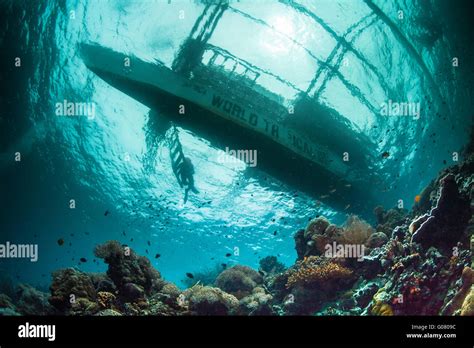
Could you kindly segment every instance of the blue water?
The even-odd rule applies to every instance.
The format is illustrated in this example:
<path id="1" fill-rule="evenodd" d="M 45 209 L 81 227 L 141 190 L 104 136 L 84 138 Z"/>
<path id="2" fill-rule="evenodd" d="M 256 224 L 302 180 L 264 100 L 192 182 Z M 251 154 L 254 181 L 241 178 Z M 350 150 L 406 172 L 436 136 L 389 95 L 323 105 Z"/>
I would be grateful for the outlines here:
<path id="1" fill-rule="evenodd" d="M 179 136 L 186 154 L 193 159 L 196 184 L 200 192 L 183 205 L 183 192 L 172 173 L 167 146 L 157 143 L 158 134 L 149 126 L 156 113 L 106 83 L 87 68 L 78 53 L 78 45 L 83 42 L 94 42 L 121 52 L 130 52 L 144 60 L 158 59 L 170 67 L 177 51 L 205 6 L 198 1 L 60 1 L 2 1 L 0 7 L 5 18 L 0 24 L 2 65 L 7 67 L 1 76 L 0 203 L 1 239 L 21 243 L 39 243 L 40 261 L 2 261 L 0 266 L 20 281 L 48 284 L 51 271 L 63 267 L 76 266 L 85 271 L 104 271 L 106 266 L 93 262 L 93 246 L 106 240 L 117 239 L 132 246 L 139 253 L 148 256 L 166 279 L 180 284 L 186 272 L 197 272 L 221 263 L 257 266 L 261 257 L 276 255 L 288 266 L 295 260 L 293 234 L 316 215 L 324 215 L 335 223 L 343 223 L 350 210 L 337 211 L 312 197 L 270 177 L 264 171 L 239 165 L 216 163 L 217 151 L 205 138 L 179 127 Z M 373 143 L 372 155 L 378 159 L 372 171 L 382 178 L 376 185 L 379 200 L 386 208 L 395 207 L 400 199 L 409 209 L 415 197 L 440 169 L 453 164 L 452 154 L 465 144 L 469 136 L 473 107 L 472 70 L 464 58 L 472 56 L 468 38 L 460 38 L 446 28 L 452 19 L 446 14 L 447 1 L 417 6 L 401 1 L 373 1 L 397 29 L 397 33 L 363 1 L 322 1 L 298 1 L 319 19 L 321 24 L 277 1 L 232 2 L 233 10 L 225 13 L 210 41 L 305 90 L 324 61 L 335 63 L 340 58 L 337 75 L 323 70 L 316 99 L 346 117 L 355 133 L 367 136 Z M 388 99 L 421 102 L 420 120 L 406 117 L 383 117 L 374 112 Z M 55 116 L 55 103 L 65 100 L 97 103 L 95 119 Z M 263 85 L 290 101 L 292 92 L 263 80 Z M 238 11 L 263 20 L 273 28 L 253 22 Z M 458 55 L 461 64 L 454 69 L 450 61 Z M 12 66 L 16 56 L 21 58 L 22 68 Z M 21 152 L 21 162 L 13 162 L 13 153 Z M 350 48 L 340 44 L 344 34 Z M 70 209 L 70 199 L 75 200 L 76 209 Z M 348 29 L 365 17 L 355 30 Z M 391 155 L 387 158 L 380 157 L 383 151 Z M 63 238 L 65 243 L 59 247 L 57 240 Z M 77 264 L 82 256 L 89 261 Z M 400 9 L 405 19 L 398 19 Z M 399 33 L 408 40 L 399 40 Z"/>

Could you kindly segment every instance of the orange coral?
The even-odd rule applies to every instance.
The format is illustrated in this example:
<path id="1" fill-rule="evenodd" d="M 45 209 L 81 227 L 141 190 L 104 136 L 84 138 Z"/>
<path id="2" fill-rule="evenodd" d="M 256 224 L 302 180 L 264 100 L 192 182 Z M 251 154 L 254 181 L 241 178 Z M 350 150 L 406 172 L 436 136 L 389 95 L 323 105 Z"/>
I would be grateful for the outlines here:
<path id="1" fill-rule="evenodd" d="M 298 261 L 295 268 L 289 271 L 289 276 L 285 287 L 290 288 L 295 285 L 300 284 L 319 283 L 330 280 L 341 279 L 346 279 L 352 275 L 352 271 L 338 263 L 334 261 L 315 256 L 308 257 L 305 257 L 302 261 Z"/>

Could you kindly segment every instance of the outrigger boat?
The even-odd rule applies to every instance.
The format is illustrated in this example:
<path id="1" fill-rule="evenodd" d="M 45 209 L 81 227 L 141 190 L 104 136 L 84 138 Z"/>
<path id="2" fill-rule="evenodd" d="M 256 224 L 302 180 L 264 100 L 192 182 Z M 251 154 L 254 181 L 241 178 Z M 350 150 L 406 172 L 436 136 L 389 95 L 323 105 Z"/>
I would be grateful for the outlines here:
<path id="1" fill-rule="evenodd" d="M 82 44 L 82 56 L 85 64 L 110 84 L 152 108 L 162 108 L 167 103 L 169 109 L 166 113 L 176 124 L 191 128 L 200 135 L 214 141 L 219 148 L 254 149 L 258 151 L 258 166 L 273 175 L 319 197 L 340 208 L 361 211 L 363 207 L 368 206 L 368 168 L 370 164 L 363 146 L 370 146 L 370 142 L 362 139 L 352 131 L 347 121 L 335 111 L 316 103 L 304 93 L 300 93 L 293 104 L 289 104 L 281 97 L 258 84 L 259 77 L 270 74 L 224 50 L 207 42 L 223 12 L 227 9 L 227 4 L 208 5 L 181 48 L 170 69 L 159 61 L 150 62 L 94 44 Z M 185 106 L 186 115 L 179 114 L 180 106 Z M 282 83 L 287 83 L 278 77 L 272 76 Z M 202 60 L 207 56 L 207 64 Z"/>

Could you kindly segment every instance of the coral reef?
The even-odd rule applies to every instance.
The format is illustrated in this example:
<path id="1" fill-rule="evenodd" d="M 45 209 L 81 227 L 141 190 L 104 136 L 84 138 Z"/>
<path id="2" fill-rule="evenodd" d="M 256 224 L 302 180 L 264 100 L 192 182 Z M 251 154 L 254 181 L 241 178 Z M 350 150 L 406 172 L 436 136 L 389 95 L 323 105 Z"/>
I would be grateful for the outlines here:
<path id="1" fill-rule="evenodd" d="M 239 303 L 239 315 L 273 315 L 275 314 L 273 310 L 272 305 L 273 296 L 267 293 L 264 288 L 260 287 L 256 287 L 251 294 L 241 299 Z"/>
<path id="2" fill-rule="evenodd" d="M 382 232 L 388 236 L 390 236 L 394 228 L 404 223 L 406 216 L 408 212 L 406 209 L 395 208 L 385 211 L 383 207 L 379 206 L 374 209 L 374 214 L 376 218 L 377 225 L 375 230 Z"/>
<path id="3" fill-rule="evenodd" d="M 182 283 L 188 288 L 193 286 L 198 283 L 202 285 L 213 285 L 215 282 L 218 275 L 222 272 L 222 268 L 221 264 L 216 263 L 213 267 L 204 269 L 203 271 L 193 272 L 194 277 L 192 278 L 187 277 L 183 278 Z"/>
<path id="4" fill-rule="evenodd" d="M 331 282 L 350 278 L 352 271 L 335 261 L 319 257 L 311 256 L 297 262 L 296 266 L 289 271 L 288 280 L 286 286 L 287 288 L 291 288 L 296 285 L 312 285 L 316 284 L 320 286 L 327 286 Z"/>
<path id="5" fill-rule="evenodd" d="M 49 295 L 40 291 L 29 285 L 25 284 L 19 284 L 16 290 L 15 302 L 17 310 L 23 315 L 49 315 L 55 313 L 53 308 L 48 301 Z"/>
<path id="6" fill-rule="evenodd" d="M 116 300 L 116 296 L 109 292 L 101 291 L 97 293 L 97 301 L 100 307 L 104 309 L 112 309 Z"/>
<path id="7" fill-rule="evenodd" d="M 184 306 L 186 306 L 190 312 L 190 314 L 197 315 L 229 315 L 236 314 L 240 303 L 236 297 L 217 288 L 213 287 L 196 285 L 183 293 Z"/>
<path id="8" fill-rule="evenodd" d="M 282 314 L 308 315 L 314 312 L 318 309 L 326 302 L 337 296 L 338 292 L 350 288 L 355 279 L 352 275 L 352 271 L 343 265 L 344 260 L 337 260 L 314 256 L 309 256 L 299 261 L 292 267 L 279 277 L 269 286 L 275 298 L 281 301 L 278 305 Z"/>
<path id="9" fill-rule="evenodd" d="M 284 264 L 278 261 L 277 257 L 275 256 L 268 256 L 263 258 L 262 258 L 259 263 L 260 267 L 259 268 L 260 271 L 265 273 L 266 274 L 275 274 L 282 273 L 286 268 Z"/>
<path id="10" fill-rule="evenodd" d="M 108 266 L 107 273 L 85 273 L 73 268 L 62 269 L 53 273 L 49 296 L 31 286 L 20 284 L 15 287 L 8 281 L 3 282 L 0 295 L 0 315 L 94 315 L 98 316 L 151 315 L 169 316 L 198 315 L 366 315 L 380 316 L 401 315 L 474 315 L 474 185 L 474 154 L 469 152 L 462 163 L 443 170 L 437 179 L 432 181 L 418 197 L 412 210 L 375 208 L 376 228 L 352 214 L 342 226 L 335 225 L 322 216 L 310 221 L 307 227 L 296 232 L 294 238 L 297 257 L 295 264 L 287 268 L 274 255 L 261 258 L 258 271 L 244 265 L 237 265 L 222 271 L 221 265 L 194 275 L 183 282 L 189 287 L 183 291 L 173 284 L 165 281 L 147 258 L 136 254 L 132 249 L 113 240 L 95 247 L 96 256 L 103 259 Z M 361 249 L 350 249 L 359 245 Z"/>
<path id="11" fill-rule="evenodd" d="M 448 315 L 459 314 L 463 305 L 470 292 L 472 292 L 472 288 L 474 284 L 474 270 L 469 267 L 465 267 L 463 270 L 460 283 L 461 283 L 452 299 L 445 305 L 441 311 L 441 315 Z"/>
<path id="12" fill-rule="evenodd" d="M 460 313 L 461 316 L 473 316 L 474 314 L 474 288 L 471 287 L 469 294 L 466 297 L 462 305 Z"/>
<path id="13" fill-rule="evenodd" d="M 139 298 L 142 298 L 144 294 L 150 294 L 154 291 L 159 290 L 164 284 L 160 274 L 157 270 L 152 267 L 150 261 L 145 257 L 139 256 L 130 248 L 122 245 L 116 241 L 109 241 L 97 246 L 94 251 L 96 256 L 103 259 L 108 265 L 107 275 L 113 282 L 119 293 L 127 301 L 133 301 Z"/>
<path id="14" fill-rule="evenodd" d="M 435 205 L 428 214 L 423 215 L 414 220 L 410 226 L 410 230 L 413 234 L 412 241 L 421 244 L 425 249 L 433 246 L 447 250 L 453 247 L 460 239 L 471 216 L 469 200 L 461 195 L 458 189 L 454 174 L 448 174 L 440 180 L 440 190 L 439 197 Z"/>
<path id="15" fill-rule="evenodd" d="M 241 299 L 246 296 L 252 293 L 253 289 L 262 284 L 263 282 L 263 277 L 256 271 L 251 268 L 246 266 L 237 265 L 233 267 L 225 270 L 216 278 L 215 286 L 230 294 L 234 295 L 237 299 Z"/>
<path id="16" fill-rule="evenodd" d="M 11 298 L 8 295 L 4 294 L 0 294 L 0 316 L 17 316 L 21 314 L 17 312 L 16 307 L 13 302 Z"/>
<path id="17" fill-rule="evenodd" d="M 336 244 L 347 245 L 364 245 L 364 247 L 369 247 L 369 243 L 379 245 L 387 240 L 379 234 L 376 234 L 373 228 L 366 222 L 354 215 L 350 215 L 345 224 L 341 227 L 331 224 L 325 217 L 319 217 L 312 220 L 308 225 L 305 230 L 301 230 L 296 233 L 294 237 L 295 241 L 295 246 L 299 260 L 309 256 L 316 256 L 323 255 L 326 251 L 328 245 Z M 372 234 L 377 235 L 371 239 Z"/>
<path id="18" fill-rule="evenodd" d="M 61 312 L 67 314 L 91 314 L 95 311 L 96 291 L 90 277 L 86 274 L 73 268 L 68 268 L 56 271 L 52 274 L 53 280 L 50 288 L 51 294 L 49 301 L 51 305 Z"/>

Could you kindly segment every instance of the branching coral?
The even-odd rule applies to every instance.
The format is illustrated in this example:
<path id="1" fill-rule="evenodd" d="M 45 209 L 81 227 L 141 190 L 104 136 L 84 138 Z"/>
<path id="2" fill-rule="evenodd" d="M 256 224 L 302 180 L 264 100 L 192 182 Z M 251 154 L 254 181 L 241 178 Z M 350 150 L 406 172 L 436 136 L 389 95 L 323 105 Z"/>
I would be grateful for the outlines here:
<path id="1" fill-rule="evenodd" d="M 108 309 L 112 309 L 112 307 L 115 301 L 116 297 L 115 295 L 109 292 L 101 291 L 97 293 L 97 301 L 101 308 Z"/>
<path id="2" fill-rule="evenodd" d="M 338 263 L 332 260 L 325 259 L 320 257 L 311 256 L 305 258 L 301 261 L 297 261 L 296 267 L 290 270 L 286 286 L 288 289 L 296 285 L 319 283 L 331 280 L 347 279 L 351 277 L 352 271 Z"/>

